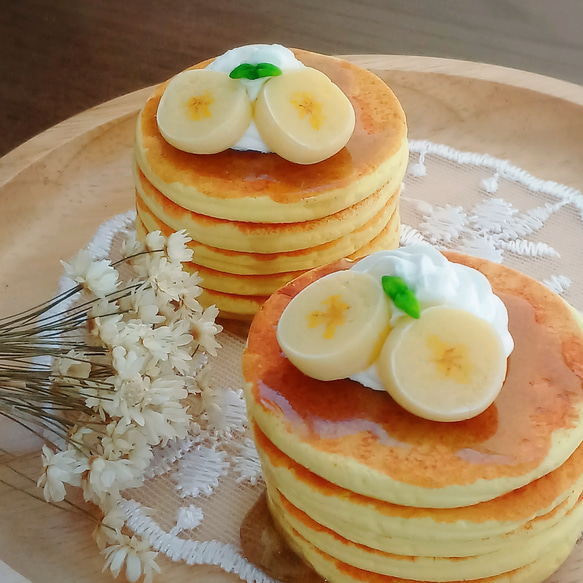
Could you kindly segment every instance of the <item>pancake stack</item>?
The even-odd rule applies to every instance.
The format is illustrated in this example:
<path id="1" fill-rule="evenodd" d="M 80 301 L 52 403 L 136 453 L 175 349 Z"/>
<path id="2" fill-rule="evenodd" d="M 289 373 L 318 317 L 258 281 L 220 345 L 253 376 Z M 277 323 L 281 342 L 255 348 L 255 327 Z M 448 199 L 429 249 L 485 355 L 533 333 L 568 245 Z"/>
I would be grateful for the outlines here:
<path id="1" fill-rule="evenodd" d="M 276 340 L 276 325 L 288 302 L 308 284 L 327 273 L 350 267 L 349 261 L 311 271 L 286 286 L 266 302 L 252 324 L 243 363 L 248 411 L 267 486 L 268 501 L 275 523 L 292 548 L 326 579 L 335 582 L 397 583 L 403 581 L 541 583 L 567 558 L 583 527 L 583 325 L 579 315 L 550 290 L 510 268 L 453 253 L 448 258 L 482 271 L 506 306 L 515 347 L 509 359 L 507 376 L 499 396 L 487 410 L 472 419 L 450 423 L 428 421 L 403 410 L 386 392 L 370 390 L 349 379 L 325 382 L 306 377 L 285 358 Z"/>
<path id="2" fill-rule="evenodd" d="M 246 319 L 252 317 L 270 294 L 306 270 L 346 257 L 357 258 L 376 250 L 393 248 L 398 245 L 400 230 L 398 205 L 399 193 L 408 158 L 405 117 L 399 102 L 386 84 L 370 72 L 342 60 L 303 51 L 295 51 L 296 57 L 306 65 L 320 70 L 342 89 L 352 102 L 356 115 L 355 130 L 347 145 L 331 158 L 311 165 L 294 164 L 272 153 L 228 150 L 215 154 L 193 154 L 176 149 L 163 139 L 156 122 L 156 111 L 167 83 L 159 87 L 146 104 L 138 118 L 134 160 L 138 235 L 144 237 L 149 231 L 160 230 L 165 234 L 184 229 L 192 238 L 193 261 L 188 267 L 202 276 L 203 304 L 216 304 L 223 316 Z M 206 62 L 192 68 L 205 68 Z"/>

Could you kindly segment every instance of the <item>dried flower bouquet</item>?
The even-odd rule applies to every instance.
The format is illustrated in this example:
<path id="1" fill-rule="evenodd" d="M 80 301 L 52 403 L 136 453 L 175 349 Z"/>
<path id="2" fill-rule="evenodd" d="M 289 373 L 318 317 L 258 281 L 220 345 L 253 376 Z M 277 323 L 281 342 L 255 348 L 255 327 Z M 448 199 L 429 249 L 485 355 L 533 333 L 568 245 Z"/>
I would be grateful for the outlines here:
<path id="1" fill-rule="evenodd" d="M 108 567 L 115 577 L 124 569 L 127 580 L 149 582 L 159 569 L 147 540 L 128 536 L 124 530 L 125 516 L 119 505 L 123 489 L 140 486 L 153 455 L 152 448 L 186 436 L 191 420 L 186 399 L 191 394 L 201 394 L 196 378 L 206 363 L 208 353 L 215 355 L 219 345 L 215 337 L 222 329 L 215 321 L 219 311 L 213 306 L 203 309 L 197 298 L 201 292 L 199 277 L 182 268 L 193 256 L 183 231 L 166 238 L 158 232 L 150 233 L 143 244 L 130 233 L 122 244 L 122 259 L 114 265 L 106 259 L 96 259 L 85 249 L 63 267 L 76 286 L 38 307 L 0 321 L 0 413 L 46 438 L 42 453 L 43 472 L 38 482 L 47 501 L 58 502 L 64 500 L 67 485 L 81 488 L 85 500 L 98 506 L 104 514 L 93 534 L 106 559 L 104 570 Z"/>

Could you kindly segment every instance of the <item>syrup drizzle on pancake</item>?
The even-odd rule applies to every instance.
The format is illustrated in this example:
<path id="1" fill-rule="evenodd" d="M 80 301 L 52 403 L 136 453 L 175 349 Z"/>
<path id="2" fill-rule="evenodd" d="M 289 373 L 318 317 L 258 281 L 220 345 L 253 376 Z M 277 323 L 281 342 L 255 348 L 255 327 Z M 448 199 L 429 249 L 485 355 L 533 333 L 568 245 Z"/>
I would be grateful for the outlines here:
<path id="1" fill-rule="evenodd" d="M 400 104 L 382 81 L 348 63 L 297 50 L 297 56 L 308 66 L 321 70 L 349 96 L 356 113 L 356 126 L 353 134 L 346 146 L 331 158 L 315 164 L 303 166 L 300 173 L 296 165 L 274 154 L 228 150 L 210 156 L 186 153 L 173 147 L 162 138 L 156 123 L 156 111 L 166 84 L 160 87 L 145 106 L 140 119 L 144 149 L 148 152 L 147 157 L 157 176 L 168 184 L 176 182 L 195 186 L 200 193 L 217 198 L 234 198 L 264 195 L 279 203 L 293 203 L 300 199 L 313 197 L 320 190 L 327 191 L 344 186 L 372 172 L 399 150 L 406 135 L 406 125 Z M 203 68 L 208 63 L 200 63 L 196 68 Z"/>
<path id="2" fill-rule="evenodd" d="M 553 431 L 574 426 L 582 396 L 581 380 L 565 362 L 559 337 L 537 322 L 537 314 L 529 302 L 518 295 L 500 294 L 508 309 L 511 332 L 517 347 L 511 357 L 504 387 L 492 406 L 475 418 L 446 425 L 421 419 L 403 410 L 386 394 L 369 390 L 349 380 L 322 382 L 306 377 L 282 355 L 272 326 L 262 326 L 262 333 L 251 336 L 248 352 L 254 354 L 256 341 L 261 345 L 262 361 L 254 363 L 259 369 L 252 376 L 261 380 L 253 387 L 253 397 L 258 406 L 279 414 L 291 432 L 301 436 L 301 440 L 322 452 L 349 457 L 398 481 L 427 488 L 470 484 L 481 478 L 492 479 L 503 476 L 523 475 L 537 467 L 550 451 Z M 303 279 L 269 305 L 269 320 L 275 321 L 291 297 L 308 282 Z"/>

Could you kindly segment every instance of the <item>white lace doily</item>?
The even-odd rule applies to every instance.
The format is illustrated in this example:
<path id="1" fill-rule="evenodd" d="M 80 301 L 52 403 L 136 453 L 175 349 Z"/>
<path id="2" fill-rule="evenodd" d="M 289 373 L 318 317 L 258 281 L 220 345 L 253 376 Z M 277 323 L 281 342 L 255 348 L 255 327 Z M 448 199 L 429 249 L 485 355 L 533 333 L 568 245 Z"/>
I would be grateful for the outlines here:
<path id="1" fill-rule="evenodd" d="M 509 163 L 486 155 L 465 153 L 425 141 L 411 141 L 409 168 L 401 198 L 402 245 L 422 240 L 444 249 L 455 250 L 506 264 L 542 282 L 578 309 L 583 309 L 583 195 L 574 189 L 552 182 L 539 180 Z M 243 336 L 232 331 L 225 331 L 218 337 L 223 347 L 210 366 L 209 391 L 188 438 L 157 450 L 144 487 L 125 493 L 124 507 L 130 528 L 140 535 L 147 535 L 153 548 L 169 556 L 172 560 L 195 564 L 216 565 L 250 583 L 274 581 L 244 559 L 239 546 L 239 528 L 244 517 L 263 490 L 259 461 L 253 445 L 246 433 L 246 416 L 241 387 L 240 357 L 244 344 Z M 102 225 L 89 247 L 98 255 L 108 255 L 116 233 L 132 228 L 135 213 L 129 212 Z M 559 573 L 548 582 L 563 583 Z"/>

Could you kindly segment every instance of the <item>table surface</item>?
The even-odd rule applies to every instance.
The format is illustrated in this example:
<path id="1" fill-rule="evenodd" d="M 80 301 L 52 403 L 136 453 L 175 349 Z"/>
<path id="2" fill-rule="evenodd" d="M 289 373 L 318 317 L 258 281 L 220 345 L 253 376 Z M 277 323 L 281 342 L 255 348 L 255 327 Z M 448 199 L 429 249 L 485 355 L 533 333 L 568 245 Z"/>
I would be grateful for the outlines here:
<path id="1" fill-rule="evenodd" d="M 280 0 L 153 0 L 20 0 L 3 2 L 0 17 L 0 156 L 38 133 L 71 116 L 103 102 L 162 81 L 183 68 L 238 45 L 271 41 L 328 54 L 394 54 L 435 56 L 490 63 L 535 72 L 583 84 L 583 37 L 581 30 L 583 3 L 578 0 L 415 0 L 404 2 L 393 0 Z"/>
<path id="2" fill-rule="evenodd" d="M 55 126 L 0 159 L 0 230 L 2 286 L 0 292 L 2 311 L 12 313 L 49 297 L 53 292 L 60 272 L 59 259 L 66 259 L 87 243 L 101 222 L 134 206 L 130 166 L 133 128 L 138 110 L 151 90 L 145 89 L 99 106 Z M 583 87 L 543 76 L 494 66 L 432 58 L 358 55 L 347 57 L 377 73 L 393 88 L 406 110 L 412 139 L 426 138 L 462 150 L 484 152 L 508 160 L 536 176 L 583 189 Z M 32 483 L 40 473 L 38 443 L 2 421 L 0 429 L 0 580 L 11 582 L 105 583 L 112 580 L 110 574 L 101 574 L 102 560 L 91 537 L 91 522 L 38 501 L 26 494 L 37 492 Z M 223 582 L 239 580 L 212 569 L 196 569 L 161 558 L 165 581 L 180 583 L 189 581 Z"/>

